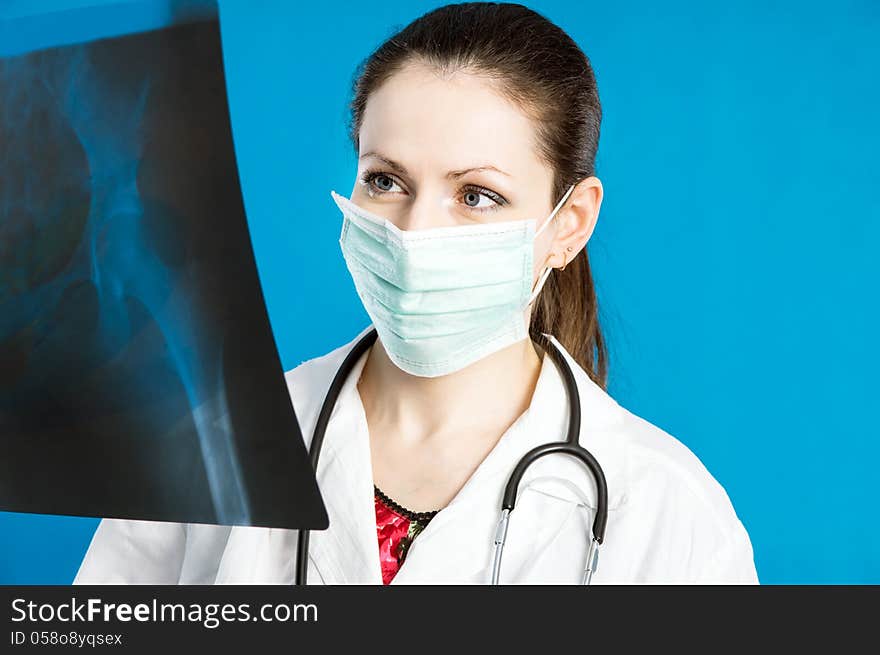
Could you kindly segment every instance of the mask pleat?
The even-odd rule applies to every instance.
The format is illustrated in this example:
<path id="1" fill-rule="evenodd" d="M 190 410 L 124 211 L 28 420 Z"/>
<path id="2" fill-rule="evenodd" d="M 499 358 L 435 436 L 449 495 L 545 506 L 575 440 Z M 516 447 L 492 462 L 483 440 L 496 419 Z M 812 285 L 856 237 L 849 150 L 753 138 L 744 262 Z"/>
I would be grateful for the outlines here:
<path id="1" fill-rule="evenodd" d="M 447 243 L 439 239 L 426 246 L 408 251 L 403 251 L 388 243 L 379 243 L 365 231 L 352 224 L 343 237 L 341 246 L 347 259 L 354 259 L 365 269 L 404 292 L 471 289 L 476 287 L 520 281 L 526 268 L 530 276 L 532 254 L 530 249 L 514 241 L 508 236 L 503 240 L 497 236 L 482 244 L 470 243 L 463 247 Z"/>

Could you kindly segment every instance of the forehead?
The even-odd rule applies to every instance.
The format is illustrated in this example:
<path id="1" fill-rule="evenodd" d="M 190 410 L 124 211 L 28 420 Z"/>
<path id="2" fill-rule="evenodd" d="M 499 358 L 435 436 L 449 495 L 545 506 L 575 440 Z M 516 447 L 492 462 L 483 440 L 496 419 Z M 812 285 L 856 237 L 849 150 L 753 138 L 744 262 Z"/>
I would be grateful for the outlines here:
<path id="1" fill-rule="evenodd" d="M 375 150 L 405 165 L 412 174 L 441 173 L 471 165 L 493 165 L 513 175 L 528 175 L 542 165 L 538 157 L 534 125 L 528 116 L 517 106 L 498 92 L 491 81 L 476 74 L 458 71 L 447 75 L 422 63 L 411 63 L 393 75 L 369 96 L 358 135 L 360 153 Z"/>

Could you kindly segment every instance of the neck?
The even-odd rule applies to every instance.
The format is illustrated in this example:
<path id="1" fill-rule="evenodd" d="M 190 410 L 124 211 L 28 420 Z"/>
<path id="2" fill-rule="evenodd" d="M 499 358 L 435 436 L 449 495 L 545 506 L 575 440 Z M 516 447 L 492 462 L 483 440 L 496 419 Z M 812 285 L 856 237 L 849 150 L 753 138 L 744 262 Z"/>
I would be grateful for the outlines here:
<path id="1" fill-rule="evenodd" d="M 528 408 L 541 370 L 542 361 L 531 339 L 526 338 L 453 373 L 433 378 L 415 376 L 401 370 L 392 362 L 378 338 L 369 352 L 358 385 L 365 411 L 372 422 L 395 427 L 395 432 L 410 442 L 425 441 L 451 434 L 473 434 L 486 430 L 500 434 Z"/>

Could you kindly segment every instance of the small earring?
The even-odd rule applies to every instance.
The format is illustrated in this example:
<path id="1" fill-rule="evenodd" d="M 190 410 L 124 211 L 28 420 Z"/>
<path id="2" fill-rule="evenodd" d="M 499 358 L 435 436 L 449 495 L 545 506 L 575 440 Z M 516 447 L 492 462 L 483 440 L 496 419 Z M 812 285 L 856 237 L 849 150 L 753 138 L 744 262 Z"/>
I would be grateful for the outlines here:
<path id="1" fill-rule="evenodd" d="M 563 265 L 560 270 L 560 271 L 564 271 L 567 265 L 567 258 L 568 258 L 567 254 L 563 253 L 564 261 Z M 573 247 L 569 246 L 567 247 L 566 248 L 566 252 L 571 252 Z"/>

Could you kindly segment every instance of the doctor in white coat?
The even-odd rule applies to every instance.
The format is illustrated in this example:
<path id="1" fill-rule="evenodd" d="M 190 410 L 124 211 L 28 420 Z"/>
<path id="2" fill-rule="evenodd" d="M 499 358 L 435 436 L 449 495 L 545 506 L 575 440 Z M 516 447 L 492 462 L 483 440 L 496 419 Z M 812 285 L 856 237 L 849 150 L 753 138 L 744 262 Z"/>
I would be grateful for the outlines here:
<path id="1" fill-rule="evenodd" d="M 328 424 L 316 475 L 331 520 L 327 530 L 311 532 L 308 565 L 309 584 L 383 584 L 436 584 L 490 582 L 495 531 L 506 481 L 521 456 L 537 445 L 565 439 L 570 409 L 560 371 L 529 335 L 544 334 L 559 348 L 574 373 L 582 408 L 580 444 L 592 453 L 604 471 L 608 490 L 608 523 L 592 584 L 661 583 L 758 583 L 750 540 L 725 491 L 686 445 L 619 405 L 605 390 L 606 358 L 586 247 L 598 217 L 604 189 L 593 173 L 601 113 L 593 72 L 585 55 L 562 30 L 525 6 L 488 4 L 444 6 L 414 21 L 370 56 L 356 81 L 351 132 L 359 155 L 357 180 L 350 198 L 332 194 L 342 214 L 341 252 L 372 324 L 347 344 L 286 372 L 287 384 L 308 446 L 323 398 L 346 353 L 373 327 L 379 335 L 346 380 Z M 295 578 L 297 530 L 104 519 L 98 528 L 73 583 L 292 584 Z M 526 470 L 511 519 L 500 577 L 502 583 L 573 584 L 581 582 L 596 507 L 596 483 L 582 462 L 558 453 L 541 458 Z M 377 523 L 377 489 L 412 512 L 435 512 L 389 564 Z M 291 182 L 304 186 L 309 176 L 298 176 L 292 162 Z"/>

